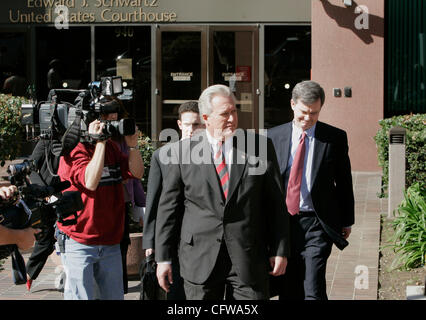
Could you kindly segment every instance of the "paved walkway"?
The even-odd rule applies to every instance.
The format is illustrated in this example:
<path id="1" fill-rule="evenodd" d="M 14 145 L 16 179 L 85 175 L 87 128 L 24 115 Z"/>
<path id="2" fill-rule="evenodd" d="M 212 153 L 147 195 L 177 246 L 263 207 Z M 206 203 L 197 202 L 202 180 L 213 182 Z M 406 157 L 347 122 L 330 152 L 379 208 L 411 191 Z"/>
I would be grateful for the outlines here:
<path id="1" fill-rule="evenodd" d="M 342 251 L 333 246 L 332 253 L 328 261 L 326 278 L 327 280 L 327 291 L 330 300 L 377 300 L 378 280 L 379 249 L 380 241 L 380 217 L 382 212 L 387 212 L 387 199 L 379 199 L 376 195 L 380 192 L 381 180 L 381 176 L 380 172 L 374 173 L 353 172 L 353 180 L 355 199 L 355 224 L 352 229 L 352 232 L 348 240 L 350 244 Z"/>
<path id="2" fill-rule="evenodd" d="M 380 188 L 380 173 L 372 173 L 354 172 L 353 177 L 356 205 L 355 209 L 356 213 L 355 224 L 349 239 L 350 245 L 343 251 L 339 251 L 334 245 L 327 269 L 327 291 L 330 300 L 377 300 L 380 229 L 380 218 L 381 212 L 387 212 L 386 206 L 388 202 L 377 198 Z M 30 292 L 28 292 L 25 285 L 13 285 L 10 257 L 5 261 L 0 272 L 0 299 L 10 299 L 14 300 L 25 299 L 34 300 L 63 299 L 61 276 L 62 268 L 59 257 L 54 252 L 49 258 L 38 278 L 34 281 Z M 135 279 L 129 282 L 129 293 L 125 295 L 125 300 L 134 300 L 139 298 L 139 280 Z M 22 253 L 25 260 L 29 257 L 30 252 Z M 4 175 L 4 168 L 0 168 L 0 176 Z"/>

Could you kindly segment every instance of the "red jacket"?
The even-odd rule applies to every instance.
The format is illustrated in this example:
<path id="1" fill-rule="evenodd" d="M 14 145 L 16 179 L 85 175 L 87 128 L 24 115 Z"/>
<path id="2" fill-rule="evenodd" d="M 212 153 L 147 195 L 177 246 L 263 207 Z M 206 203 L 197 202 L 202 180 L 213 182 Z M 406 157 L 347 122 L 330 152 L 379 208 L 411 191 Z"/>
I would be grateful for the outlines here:
<path id="1" fill-rule="evenodd" d="M 114 142 L 107 140 L 106 147 L 103 175 L 96 190 L 92 192 L 85 187 L 85 171 L 87 166 L 91 159 L 95 149 L 95 145 L 79 143 L 70 154 L 61 158 L 59 166 L 58 173 L 62 181 L 67 180 L 71 183 L 71 187 L 64 191 L 80 191 L 84 206 L 83 210 L 78 212 L 77 224 L 68 226 L 64 226 L 58 222 L 58 228 L 63 232 L 79 243 L 90 245 L 112 245 L 120 243 L 123 233 L 125 208 L 122 181 L 132 177 L 128 164 L 128 157 L 122 153 Z"/>

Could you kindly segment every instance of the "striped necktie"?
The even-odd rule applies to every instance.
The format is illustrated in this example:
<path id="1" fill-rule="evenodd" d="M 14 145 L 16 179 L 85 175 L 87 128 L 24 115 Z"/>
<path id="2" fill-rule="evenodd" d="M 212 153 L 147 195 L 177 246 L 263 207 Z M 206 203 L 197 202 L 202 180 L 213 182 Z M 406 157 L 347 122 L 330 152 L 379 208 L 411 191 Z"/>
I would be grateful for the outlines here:
<path id="1" fill-rule="evenodd" d="M 223 145 L 223 141 L 219 142 L 219 147 L 214 157 L 214 161 L 216 169 L 216 171 L 220 180 L 220 182 L 225 199 L 227 198 L 229 186 L 229 175 L 224 155 L 222 149 Z"/>
<path id="2" fill-rule="evenodd" d="M 286 199 L 286 203 L 288 212 L 292 215 L 299 213 L 300 193 L 300 189 L 302 180 L 304 164 L 305 152 L 305 142 L 306 132 L 304 131 L 300 140 L 290 172 L 287 189 Z"/>

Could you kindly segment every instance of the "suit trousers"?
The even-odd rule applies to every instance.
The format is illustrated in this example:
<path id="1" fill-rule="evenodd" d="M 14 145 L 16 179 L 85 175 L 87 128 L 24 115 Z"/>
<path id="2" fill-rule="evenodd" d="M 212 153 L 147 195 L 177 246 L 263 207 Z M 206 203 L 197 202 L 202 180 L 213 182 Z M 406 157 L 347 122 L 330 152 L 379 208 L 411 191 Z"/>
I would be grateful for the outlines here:
<path id="1" fill-rule="evenodd" d="M 43 227 L 42 237 L 38 240 L 35 243 L 33 251 L 27 262 L 26 267 L 27 273 L 30 279 L 35 280 L 43 268 L 47 260 L 54 250 L 56 241 L 55 236 L 55 228 L 52 221 L 52 225 L 47 226 Z"/>
<path id="2" fill-rule="evenodd" d="M 224 240 L 222 243 L 215 266 L 211 274 L 205 283 L 201 284 L 196 284 L 184 279 L 184 287 L 187 300 L 261 300 L 265 300 L 269 298 L 268 291 L 269 291 L 268 282 L 261 284 L 259 288 L 255 288 L 245 284 L 240 280 L 232 263 Z"/>
<path id="3" fill-rule="evenodd" d="M 330 255 L 332 247 L 332 241 L 323 229 L 319 220 L 315 213 L 310 213 L 291 216 L 290 221 L 291 245 L 291 255 L 288 261 L 286 273 L 282 278 L 282 282 L 278 290 L 280 300 L 327 300 L 326 287 L 326 270 L 327 260 Z"/>
<path id="4" fill-rule="evenodd" d="M 124 225 L 123 237 L 120 243 L 120 248 L 122 263 L 122 268 L 123 272 L 122 276 L 123 280 L 123 286 L 124 294 L 128 294 L 128 285 L 127 264 L 127 256 L 128 248 L 131 242 L 130 240 L 129 219 L 129 204 L 127 201 L 125 209 L 126 208 L 124 219 L 125 220 Z"/>
<path id="5" fill-rule="evenodd" d="M 180 267 L 179 262 L 177 257 L 176 259 L 172 259 L 172 270 L 173 284 L 170 285 L 170 290 L 168 294 L 167 292 L 167 300 L 186 300 L 184 288 L 184 282 L 180 274 Z"/>

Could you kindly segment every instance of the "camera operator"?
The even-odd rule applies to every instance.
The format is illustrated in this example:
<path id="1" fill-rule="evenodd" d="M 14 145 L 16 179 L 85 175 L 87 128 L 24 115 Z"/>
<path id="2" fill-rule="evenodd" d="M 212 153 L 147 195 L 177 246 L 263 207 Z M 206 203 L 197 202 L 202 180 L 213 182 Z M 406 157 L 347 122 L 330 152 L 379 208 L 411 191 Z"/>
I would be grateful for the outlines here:
<path id="1" fill-rule="evenodd" d="M 77 224 L 68 226 L 57 223 L 59 230 L 58 243 L 61 249 L 61 256 L 66 274 L 66 279 L 64 293 L 64 300 L 77 299 L 124 300 L 120 243 L 123 237 L 125 206 L 122 181 L 131 178 L 141 178 L 143 171 L 143 163 L 140 153 L 137 148 L 138 129 L 132 136 L 125 136 L 125 140 L 130 149 L 128 156 L 124 155 L 110 138 L 106 139 L 103 133 L 104 122 L 95 120 L 90 123 L 88 130 L 89 135 L 95 139 L 95 143 L 81 142 L 68 154 L 62 157 L 59 165 L 58 174 L 62 179 L 71 181 L 71 187 L 67 190 L 76 190 L 81 192 L 81 197 L 85 206 L 83 210 L 78 212 Z M 101 119 L 107 119 L 108 114 L 103 113 Z M 117 112 L 110 109 L 109 113 Z"/>
<path id="2" fill-rule="evenodd" d="M 33 246 L 35 239 L 35 234 L 39 233 L 42 230 L 33 228 L 17 229 L 11 229 L 4 226 L 0 224 L 0 245 L 16 244 L 20 250 L 25 250 L 29 249 Z M 5 187 L 0 187 L 0 198 L 3 200 L 7 200 L 12 197 L 17 190 L 16 186 L 11 186 Z"/>

